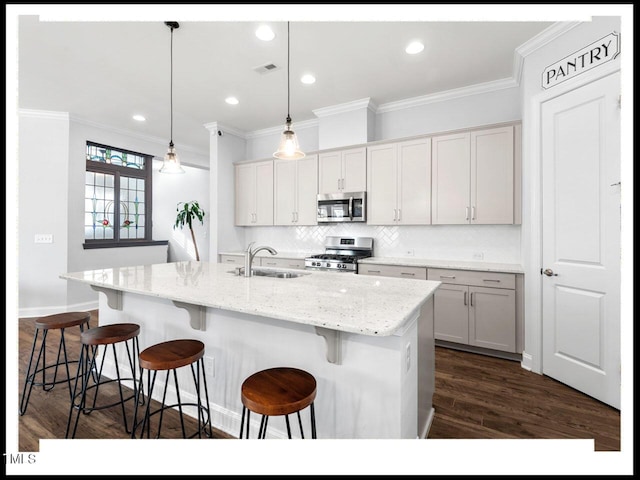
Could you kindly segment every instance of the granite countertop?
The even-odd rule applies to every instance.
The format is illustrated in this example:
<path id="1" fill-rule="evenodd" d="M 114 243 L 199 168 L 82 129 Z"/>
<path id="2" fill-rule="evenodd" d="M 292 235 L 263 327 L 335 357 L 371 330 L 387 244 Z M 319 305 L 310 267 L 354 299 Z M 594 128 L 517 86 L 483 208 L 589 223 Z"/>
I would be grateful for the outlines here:
<path id="1" fill-rule="evenodd" d="M 139 266 L 120 267 L 61 274 L 60 278 L 80 282 L 99 287 L 168 299 L 186 303 L 262 316 L 336 330 L 374 336 L 388 336 L 401 329 L 407 321 L 414 317 L 420 306 L 433 295 L 440 283 L 436 281 L 414 281 L 403 279 L 317 271 L 304 271 L 302 276 L 288 279 L 258 276 L 248 278 L 234 275 L 228 265 L 218 263 L 186 261 Z M 300 269 L 290 271 L 300 273 Z"/>
<path id="2" fill-rule="evenodd" d="M 277 258 L 298 259 L 305 259 L 305 258 L 318 253 L 318 251 L 310 252 L 282 252 L 278 250 L 278 252 L 275 256 L 270 254 L 268 251 L 261 250 L 255 255 L 258 257 L 273 257 Z M 246 252 L 242 251 L 229 251 L 227 252 L 220 252 L 219 255 L 227 255 L 244 256 Z"/>
<path id="3" fill-rule="evenodd" d="M 369 257 L 369 258 L 358 260 L 359 263 L 368 264 L 407 266 L 454 269 L 497 272 L 523 274 L 524 270 L 521 264 L 517 264 L 486 262 L 480 262 L 456 260 L 429 259 L 416 257 Z"/>
<path id="4" fill-rule="evenodd" d="M 509 273 L 524 274 L 523 266 L 519 264 L 477 261 L 431 259 L 416 257 L 374 257 L 364 259 L 360 259 L 359 263 L 400 266 L 407 266 L 458 269 L 464 270 L 487 271 Z M 275 257 L 285 258 L 302 259 L 318 253 L 317 251 L 313 252 L 279 252 Z M 233 252 L 221 252 L 220 255 L 237 255 L 244 256 L 244 252 L 235 251 Z M 267 251 L 261 251 L 255 256 L 262 257 L 267 257 L 271 256 Z"/>

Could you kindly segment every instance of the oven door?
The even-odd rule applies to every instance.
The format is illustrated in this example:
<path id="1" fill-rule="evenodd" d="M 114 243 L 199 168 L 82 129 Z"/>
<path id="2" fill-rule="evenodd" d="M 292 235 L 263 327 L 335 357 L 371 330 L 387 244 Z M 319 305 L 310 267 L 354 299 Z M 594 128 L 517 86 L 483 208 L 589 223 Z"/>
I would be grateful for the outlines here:
<path id="1" fill-rule="evenodd" d="M 349 193 L 319 194 L 317 198 L 317 222 L 322 223 L 347 222 L 366 222 L 366 192 L 351 192 Z"/>

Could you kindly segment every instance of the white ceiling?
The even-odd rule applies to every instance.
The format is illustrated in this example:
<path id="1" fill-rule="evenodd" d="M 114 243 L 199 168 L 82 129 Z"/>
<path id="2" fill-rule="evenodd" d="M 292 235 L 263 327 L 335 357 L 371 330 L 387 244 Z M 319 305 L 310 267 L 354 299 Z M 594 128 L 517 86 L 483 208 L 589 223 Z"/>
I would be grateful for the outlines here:
<path id="1" fill-rule="evenodd" d="M 312 110 L 370 97 L 376 105 L 514 77 L 514 50 L 550 26 L 553 22 L 495 21 L 307 21 L 290 22 L 291 60 L 291 116 L 294 124 L 316 118 Z M 37 15 L 20 15 L 18 27 L 18 83 L 20 108 L 69 112 L 74 117 L 167 140 L 170 135 L 170 29 L 161 21 L 40 21 Z M 204 152 L 208 151 L 209 133 L 203 126 L 212 121 L 247 133 L 283 125 L 287 114 L 287 21 L 182 21 L 178 18 L 168 18 L 181 22 L 173 37 L 173 140 L 177 147 L 188 145 Z M 277 36 L 270 42 L 259 41 L 253 32 L 263 23 L 270 24 Z M 404 53 L 405 46 L 416 38 L 425 44 L 425 50 L 414 56 Z M 271 62 L 280 68 L 265 74 L 255 73 L 254 68 Z M 314 85 L 301 84 L 300 77 L 309 71 L 318 78 Z M 240 103 L 234 107 L 225 103 L 225 97 L 236 96 Z M 142 124 L 131 119 L 138 112 L 148 120 Z"/>

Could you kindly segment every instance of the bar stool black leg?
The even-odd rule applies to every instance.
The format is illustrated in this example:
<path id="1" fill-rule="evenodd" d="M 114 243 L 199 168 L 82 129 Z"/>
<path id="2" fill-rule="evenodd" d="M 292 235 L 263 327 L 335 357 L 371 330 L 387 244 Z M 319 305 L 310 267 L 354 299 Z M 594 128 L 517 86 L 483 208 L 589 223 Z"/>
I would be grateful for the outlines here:
<path id="1" fill-rule="evenodd" d="M 44 347 L 44 343 L 41 345 L 36 362 L 33 374 L 31 371 L 31 367 L 33 362 L 33 358 L 37 342 L 38 334 L 39 330 L 36 330 L 34 338 L 27 370 L 25 376 L 25 380 L 19 412 L 21 416 L 25 414 L 29 401 L 36 373 Z M 46 330 L 43 334 L 46 338 Z M 28 387 L 28 394 L 25 396 Z"/>
<path id="2" fill-rule="evenodd" d="M 299 425 L 301 436 L 302 439 L 304 439 L 304 436 L 302 423 L 300 413 L 298 410 L 297 414 Z"/>
<path id="3" fill-rule="evenodd" d="M 287 430 L 288 438 L 290 439 L 292 438 L 291 434 L 291 430 L 289 420 L 288 415 L 285 415 L 286 426 Z"/>
<path id="4" fill-rule="evenodd" d="M 241 438 L 242 440 L 245 417 L 246 410 L 247 410 L 245 406 L 243 406 L 242 413 L 240 430 L 239 437 L 240 440 Z"/>
<path id="5" fill-rule="evenodd" d="M 312 430 L 312 438 L 315 439 L 317 438 L 316 433 L 315 413 L 313 401 L 310 405 L 311 420 Z"/>

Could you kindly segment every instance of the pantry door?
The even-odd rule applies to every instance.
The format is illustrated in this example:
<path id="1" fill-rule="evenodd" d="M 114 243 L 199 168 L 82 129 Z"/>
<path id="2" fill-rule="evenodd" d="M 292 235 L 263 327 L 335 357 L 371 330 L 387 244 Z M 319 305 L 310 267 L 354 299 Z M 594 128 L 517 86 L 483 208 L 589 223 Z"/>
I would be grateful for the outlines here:
<path id="1" fill-rule="evenodd" d="M 620 408 L 620 325 L 621 309 L 620 164 L 620 73 L 616 72 L 546 101 L 541 107 L 542 199 L 542 372 L 615 408 Z"/>

